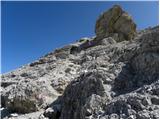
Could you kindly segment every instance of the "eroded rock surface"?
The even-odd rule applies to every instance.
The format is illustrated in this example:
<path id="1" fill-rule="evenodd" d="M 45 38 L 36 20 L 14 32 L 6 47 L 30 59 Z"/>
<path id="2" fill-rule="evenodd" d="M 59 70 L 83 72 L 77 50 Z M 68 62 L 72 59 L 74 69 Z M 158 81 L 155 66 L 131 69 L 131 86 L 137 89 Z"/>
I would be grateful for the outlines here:
<path id="1" fill-rule="evenodd" d="M 63 105 L 60 118 L 104 118 L 108 119 L 119 118 L 141 118 L 146 119 L 150 118 L 157 119 L 159 115 L 158 116 L 159 102 L 158 104 L 159 97 L 158 72 L 159 74 L 158 65 L 159 67 L 158 38 L 158 27 L 145 31 L 143 34 L 138 34 L 135 40 L 131 41 L 127 41 L 118 43 L 112 43 L 107 45 L 101 46 L 96 46 L 92 48 L 88 48 L 88 52 L 87 50 L 85 56 L 91 59 L 88 59 L 82 63 L 82 70 L 85 69 L 83 73 L 76 79 L 68 85 L 62 97 L 62 105 Z"/>
<path id="2" fill-rule="evenodd" d="M 159 28 L 157 27 L 150 28 L 137 32 L 135 30 L 135 24 L 128 14 L 121 9 L 120 6 L 115 6 L 105 13 L 97 21 L 98 26 L 96 30 L 96 37 L 88 38 L 83 38 L 76 42 L 58 49 L 42 57 L 38 60 L 13 71 L 5 74 L 1 76 L 1 115 L 2 118 L 38 118 L 42 119 L 47 118 L 53 119 L 58 118 L 90 118 L 113 119 L 127 118 L 130 119 L 158 119 L 159 117 L 159 48 Z M 106 31 L 101 34 L 101 28 Z M 116 19 L 117 20 L 113 25 L 112 23 Z M 120 33 L 122 33 L 122 37 L 120 38 Z M 127 29 L 123 29 L 125 25 Z"/>

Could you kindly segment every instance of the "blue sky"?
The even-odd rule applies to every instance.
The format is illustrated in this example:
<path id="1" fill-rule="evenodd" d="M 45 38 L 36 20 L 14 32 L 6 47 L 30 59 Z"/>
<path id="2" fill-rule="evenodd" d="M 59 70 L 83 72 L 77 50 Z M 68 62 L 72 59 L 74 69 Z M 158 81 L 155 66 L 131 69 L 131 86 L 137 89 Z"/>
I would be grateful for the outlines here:
<path id="1" fill-rule="evenodd" d="M 51 51 L 55 49 L 63 46 L 69 43 L 71 43 L 83 37 L 91 37 L 95 35 L 94 31 L 95 25 L 96 20 L 101 13 L 106 10 L 110 8 L 115 4 L 118 4 L 122 6 L 124 10 L 131 14 L 137 25 L 138 29 L 142 29 L 151 26 L 155 26 L 159 24 L 158 15 L 158 2 L 112 2 L 79 2 L 53 2 L 55 1 L 49 2 L 26 2 L 23 1 L 19 2 L 2 2 L 1 11 L 2 18 L 1 19 L 1 29 L 2 59 L 1 67 L 2 73 L 8 72 L 17 68 L 25 64 L 32 62 L 42 56 Z"/>

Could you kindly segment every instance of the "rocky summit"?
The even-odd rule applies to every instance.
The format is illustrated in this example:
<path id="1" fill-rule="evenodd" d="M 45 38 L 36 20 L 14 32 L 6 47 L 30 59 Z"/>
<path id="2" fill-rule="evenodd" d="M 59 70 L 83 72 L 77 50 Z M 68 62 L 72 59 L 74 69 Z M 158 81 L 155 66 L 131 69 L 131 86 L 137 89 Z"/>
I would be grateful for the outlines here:
<path id="1" fill-rule="evenodd" d="M 117 5 L 114 5 L 112 8 L 102 14 L 99 18 L 96 23 L 96 28 L 95 30 L 97 37 L 104 37 L 115 36 L 118 38 L 114 39 L 118 42 L 120 41 L 129 40 L 133 38 L 136 32 L 136 25 L 132 19 L 132 18 L 127 12 L 123 11 L 121 7 Z"/>
<path id="2" fill-rule="evenodd" d="M 71 119 L 75 118 L 84 119 L 90 118 L 101 119 L 159 119 L 159 42 L 159 27 L 150 27 L 136 32 L 136 25 L 133 20 L 132 17 L 119 6 L 115 5 L 110 9 L 102 14 L 97 21 L 95 27 L 96 36 L 91 38 L 83 38 L 74 43 L 65 46 L 47 54 L 34 62 L 23 66 L 11 72 L 1 75 L 1 118 L 37 118 L 42 119 L 46 118 L 53 119 Z"/>

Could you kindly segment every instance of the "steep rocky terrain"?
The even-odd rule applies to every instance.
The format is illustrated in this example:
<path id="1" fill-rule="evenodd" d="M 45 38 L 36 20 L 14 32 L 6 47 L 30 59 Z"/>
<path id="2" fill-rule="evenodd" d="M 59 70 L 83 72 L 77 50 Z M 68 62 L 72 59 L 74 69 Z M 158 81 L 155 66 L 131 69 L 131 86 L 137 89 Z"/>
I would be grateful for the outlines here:
<path id="1" fill-rule="evenodd" d="M 38 60 L 13 71 L 5 74 L 1 76 L 1 118 L 81 118 L 104 118 L 108 119 L 119 118 L 128 118 L 132 119 L 137 118 L 150 119 L 148 118 L 159 119 L 159 40 L 159 27 L 148 28 L 140 31 L 136 31 L 136 25 L 133 20 L 132 17 L 119 6 L 115 5 L 110 9 L 102 14 L 97 21 L 95 30 L 96 32 L 96 37 L 88 38 L 82 38 L 77 42 L 58 49 L 42 57 Z"/>

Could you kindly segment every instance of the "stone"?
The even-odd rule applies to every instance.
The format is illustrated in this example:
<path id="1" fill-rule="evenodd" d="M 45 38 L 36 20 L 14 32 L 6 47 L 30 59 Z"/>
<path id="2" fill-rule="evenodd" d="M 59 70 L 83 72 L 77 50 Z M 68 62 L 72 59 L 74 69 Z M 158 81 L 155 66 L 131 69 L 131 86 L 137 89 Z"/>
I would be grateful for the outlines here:
<path id="1" fill-rule="evenodd" d="M 149 105 L 151 105 L 151 103 L 150 99 L 145 97 L 142 101 L 142 104 L 146 106 Z"/>
<path id="2" fill-rule="evenodd" d="M 135 109 L 133 110 L 137 111 L 143 110 L 144 107 L 140 100 L 139 100 L 136 98 L 131 97 L 128 99 L 128 103 L 131 105 L 132 109 Z"/>
<path id="3" fill-rule="evenodd" d="M 92 38 L 83 38 L 79 41 L 65 46 L 49 53 L 43 56 L 30 64 L 25 65 L 11 72 L 2 75 L 0 94 L 1 92 L 1 107 L 5 108 L 0 110 L 4 118 L 29 119 L 46 119 L 50 118 L 57 119 L 61 118 L 66 119 L 108 119 L 112 118 L 117 119 L 135 119 L 139 118 L 150 119 L 159 119 L 159 40 L 159 26 L 146 29 L 136 32 L 135 28 L 135 24 L 129 14 L 123 11 L 121 7 L 116 5 L 107 12 L 100 16 L 96 24 L 96 36 Z M 9 116 L 13 114 L 17 112 L 17 116 Z"/>
<path id="4" fill-rule="evenodd" d="M 128 116 L 131 117 L 132 115 L 132 118 L 135 114 L 136 116 L 136 111 L 132 109 L 128 109 L 127 112 Z"/>
<path id="5" fill-rule="evenodd" d="M 52 99 L 55 99 L 57 96 L 53 93 L 55 93 L 54 90 L 46 88 L 50 86 L 40 85 L 38 87 L 38 83 L 34 82 L 30 83 L 31 82 L 27 83 L 28 84 L 22 82 L 17 85 L 12 85 L 7 88 L 5 92 L 3 90 L 2 95 L 2 96 L 5 102 L 4 101 L 4 106 L 6 107 L 13 112 L 21 113 L 25 113 L 34 112 L 44 107 L 48 104 L 52 102 L 51 98 Z"/>
<path id="6" fill-rule="evenodd" d="M 29 75 L 27 73 L 23 73 L 22 72 L 21 77 L 27 77 Z"/>
<path id="7" fill-rule="evenodd" d="M 87 109 L 89 109 L 93 112 L 99 111 L 97 110 L 100 109 L 103 99 L 99 96 L 105 96 L 104 88 L 102 85 L 102 81 L 99 79 L 103 79 L 103 76 L 100 77 L 100 74 L 99 74 L 95 72 L 89 72 L 82 74 L 77 80 L 72 82 L 66 89 L 62 99 L 63 99 L 62 107 L 63 106 L 64 106 L 62 109 L 60 118 L 86 118 L 84 117 L 89 114 L 88 113 L 86 110 Z M 85 109 L 83 108 L 87 108 Z"/>
<path id="8" fill-rule="evenodd" d="M 111 37 L 107 37 L 109 38 L 103 38 L 105 39 L 101 40 L 101 44 L 103 45 L 107 45 L 114 44 L 117 42 Z"/>
<path id="9" fill-rule="evenodd" d="M 46 109 L 43 115 L 46 117 L 48 117 L 50 119 L 56 119 L 60 117 L 60 112 L 61 106 L 59 105 L 55 105 L 52 107 L 50 107 Z"/>
<path id="10" fill-rule="evenodd" d="M 64 71 L 67 73 L 69 73 L 71 70 L 71 68 L 68 68 Z"/>
<path id="11" fill-rule="evenodd" d="M 0 113 L 1 119 L 2 119 L 10 115 L 10 111 L 6 108 L 0 108 Z"/>
<path id="12" fill-rule="evenodd" d="M 150 112 L 150 117 L 154 119 L 159 119 L 159 110 L 158 109 Z"/>
<path id="13" fill-rule="evenodd" d="M 110 34 L 117 33 L 119 39 L 115 40 L 118 42 L 126 40 L 130 40 L 131 39 L 135 36 L 136 30 L 136 25 L 131 17 L 127 12 L 123 11 L 121 7 L 119 5 L 115 5 L 107 11 L 102 14 L 99 18 L 96 23 L 96 27 L 95 30 L 97 37 L 101 37 L 102 38 L 110 36 Z"/>
<path id="14" fill-rule="evenodd" d="M 159 98 L 157 96 L 153 96 L 152 98 L 151 96 L 151 100 L 152 104 L 159 105 Z"/>
<path id="15" fill-rule="evenodd" d="M 137 118 L 133 115 L 131 115 L 127 118 L 130 119 L 134 119 Z"/>
<path id="16" fill-rule="evenodd" d="M 56 118 L 56 114 L 54 110 L 55 109 L 49 108 L 47 108 L 44 113 L 44 116 L 50 118 L 51 119 L 55 119 Z"/>
<path id="17" fill-rule="evenodd" d="M 113 114 L 110 115 L 110 119 L 119 119 L 119 116 L 118 115 L 113 113 Z"/>
<path id="18" fill-rule="evenodd" d="M 19 115 L 17 113 L 14 113 L 10 114 L 10 117 L 17 117 Z"/>
<path id="19" fill-rule="evenodd" d="M 103 112 L 102 110 L 101 112 L 102 103 L 103 99 L 102 101 L 101 97 L 95 94 L 92 94 L 87 100 L 85 105 L 84 106 L 83 114 L 86 116 L 89 116 L 95 114 L 102 114 Z"/>
<path id="20" fill-rule="evenodd" d="M 137 119 L 150 119 L 151 118 L 149 114 L 149 112 L 148 112 L 144 110 L 145 111 L 141 111 L 137 113 Z"/>
<path id="21" fill-rule="evenodd" d="M 131 17 L 132 16 L 127 15 L 129 14 L 125 12 L 123 13 L 122 14 L 119 18 L 114 25 L 114 28 L 115 32 L 119 33 L 120 39 L 120 41 L 124 39 L 129 40 L 131 40 L 134 36 L 136 32 L 136 25 L 133 21 Z M 121 33 L 123 34 L 120 34 Z"/>

